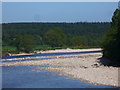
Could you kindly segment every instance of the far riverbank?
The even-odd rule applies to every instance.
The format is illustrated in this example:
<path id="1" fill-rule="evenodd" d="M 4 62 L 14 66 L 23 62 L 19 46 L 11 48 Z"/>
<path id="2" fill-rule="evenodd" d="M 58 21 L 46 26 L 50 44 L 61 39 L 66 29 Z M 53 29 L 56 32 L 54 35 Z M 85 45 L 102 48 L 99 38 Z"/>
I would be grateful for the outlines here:
<path id="1" fill-rule="evenodd" d="M 63 53 L 68 52 L 79 52 L 92 51 L 101 51 L 103 49 L 99 48 L 95 48 L 85 49 L 74 49 L 66 48 L 68 49 L 63 49 L 49 50 L 44 50 L 34 51 L 34 53 L 26 53 L 12 54 L 10 52 L 10 56 L 24 55 L 30 55 L 44 53 L 60 53 L 65 52 Z"/>

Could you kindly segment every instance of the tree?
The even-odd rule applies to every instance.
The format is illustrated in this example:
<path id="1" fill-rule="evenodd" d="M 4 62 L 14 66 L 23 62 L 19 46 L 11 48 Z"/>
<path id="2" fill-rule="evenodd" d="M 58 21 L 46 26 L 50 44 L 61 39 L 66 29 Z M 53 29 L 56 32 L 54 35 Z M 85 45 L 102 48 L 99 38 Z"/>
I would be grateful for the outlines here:
<path id="1" fill-rule="evenodd" d="M 18 36 L 17 36 L 13 43 L 14 45 L 15 47 L 16 45 L 17 50 L 20 51 L 27 52 L 31 52 L 34 48 L 35 44 L 34 39 L 34 37 L 30 35 L 20 35 Z"/>
<path id="2" fill-rule="evenodd" d="M 65 39 L 65 35 L 60 28 L 54 28 L 49 30 L 45 33 L 45 37 L 44 38 L 46 43 L 51 46 L 54 47 L 62 47 L 64 44 Z"/>
<path id="3" fill-rule="evenodd" d="M 103 56 L 108 58 L 109 59 L 110 59 L 112 65 L 115 65 L 120 66 L 120 10 L 118 9 L 116 9 L 112 18 L 111 28 L 110 29 L 107 33 L 104 39 L 103 44 Z"/>
<path id="4" fill-rule="evenodd" d="M 84 36 L 76 36 L 71 38 L 72 44 L 71 46 L 78 47 L 79 48 L 83 46 L 85 46 L 86 37 Z"/>

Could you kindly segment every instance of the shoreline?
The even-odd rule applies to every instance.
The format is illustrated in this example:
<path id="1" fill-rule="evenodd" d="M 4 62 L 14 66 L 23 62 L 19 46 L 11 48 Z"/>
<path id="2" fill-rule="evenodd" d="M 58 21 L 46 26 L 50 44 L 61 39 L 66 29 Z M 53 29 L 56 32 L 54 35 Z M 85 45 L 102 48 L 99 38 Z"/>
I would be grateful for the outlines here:
<path id="1" fill-rule="evenodd" d="M 95 82 L 90 81 L 83 78 L 78 78 L 73 75 L 63 72 L 58 71 L 56 70 L 57 71 L 45 68 L 42 69 L 49 71 L 50 72 L 57 72 L 59 76 L 60 75 L 63 76 L 67 76 L 73 79 L 82 81 L 83 82 L 84 82 L 95 85 L 103 85 L 107 86 L 120 87 L 120 85 L 115 85 L 107 84 L 103 84 Z"/>
<path id="2" fill-rule="evenodd" d="M 118 85 L 118 71 L 119 67 L 105 66 L 101 65 L 99 62 L 99 58 L 103 56 L 102 55 L 101 53 L 93 53 L 91 54 L 87 54 L 75 55 L 76 56 L 75 57 L 67 58 L 61 58 L 51 59 L 43 60 L 27 61 L 16 62 L 2 63 L 1 67 L 2 66 L 9 66 L 26 65 L 35 65 L 46 66 L 44 67 L 40 67 L 36 69 L 44 69 L 50 71 L 57 72 L 61 75 L 69 76 L 69 77 L 83 81 L 96 85 L 107 85 L 120 87 L 120 85 Z M 73 55 L 70 56 L 75 56 Z M 68 54 L 67 56 L 69 56 Z"/>
<path id="3" fill-rule="evenodd" d="M 25 55 L 31 55 L 36 54 L 49 53 L 61 53 L 74 52 L 79 52 L 92 51 L 98 51 L 103 50 L 101 48 L 97 48 L 83 49 L 72 49 L 68 48 L 66 49 L 62 49 L 50 50 L 42 51 L 44 50 L 38 51 L 34 51 L 34 53 L 25 53 L 13 54 L 9 55 L 12 56 Z"/>

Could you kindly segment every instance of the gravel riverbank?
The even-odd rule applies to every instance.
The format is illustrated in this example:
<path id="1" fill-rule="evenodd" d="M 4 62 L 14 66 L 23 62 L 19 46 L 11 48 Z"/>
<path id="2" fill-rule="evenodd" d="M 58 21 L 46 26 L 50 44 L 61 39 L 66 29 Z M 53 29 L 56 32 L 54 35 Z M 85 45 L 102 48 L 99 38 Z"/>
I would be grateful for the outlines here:
<path id="1" fill-rule="evenodd" d="M 2 66 L 6 66 L 23 65 L 41 65 L 46 67 L 40 67 L 36 69 L 45 69 L 49 71 L 53 71 L 58 72 L 61 74 L 59 75 L 64 75 L 69 76 L 73 78 L 82 80 L 90 83 L 104 85 L 119 86 L 120 86 L 120 85 L 118 85 L 118 69 L 120 68 L 116 67 L 112 67 L 104 66 L 99 63 L 99 58 L 103 55 L 100 53 L 93 53 L 95 54 L 90 54 L 74 55 L 70 55 L 73 57 L 69 58 L 59 58 L 59 57 L 56 59 L 41 60 L 35 61 L 26 61 L 16 62 L 2 63 L 1 67 Z"/>

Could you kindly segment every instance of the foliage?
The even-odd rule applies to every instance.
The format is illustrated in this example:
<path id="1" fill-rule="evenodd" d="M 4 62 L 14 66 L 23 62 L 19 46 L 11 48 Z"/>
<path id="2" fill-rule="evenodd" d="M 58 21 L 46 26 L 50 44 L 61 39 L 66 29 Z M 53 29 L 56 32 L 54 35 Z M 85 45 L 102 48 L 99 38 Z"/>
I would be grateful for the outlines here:
<path id="1" fill-rule="evenodd" d="M 111 63 L 111 65 L 119 65 L 120 67 L 120 10 L 116 9 L 112 18 L 111 28 L 110 28 L 105 37 L 103 41 L 103 53 L 104 57 L 106 57 L 110 59 Z"/>
<path id="2" fill-rule="evenodd" d="M 35 48 L 35 50 L 49 50 L 53 48 L 47 45 L 37 45 Z"/>
<path id="3" fill-rule="evenodd" d="M 9 56 L 8 52 L 4 51 L 2 51 L 2 57 Z"/>
<path id="4" fill-rule="evenodd" d="M 15 47 L 16 45 L 17 50 L 20 51 L 26 52 L 30 52 L 34 49 L 35 45 L 35 42 L 33 36 L 29 35 L 20 35 L 16 37 L 16 38 L 12 43 Z"/>
<path id="5" fill-rule="evenodd" d="M 15 38 L 21 35 L 31 35 L 35 38 L 34 41 L 35 41 L 37 45 L 46 45 L 50 44 L 50 47 L 52 41 L 49 42 L 50 39 L 46 36 L 48 33 L 49 37 L 51 36 L 50 33 L 55 37 L 54 40 L 56 39 L 57 42 L 58 43 L 51 46 L 57 47 L 56 46 L 68 47 L 89 46 L 100 46 L 102 37 L 107 31 L 110 26 L 110 23 L 106 22 L 102 23 L 104 22 L 89 23 L 85 22 L 77 22 L 75 23 L 3 23 L 2 26 L 2 39 L 3 46 L 10 45 L 12 45 Z M 58 27 L 57 29 L 61 29 L 56 31 L 56 27 Z M 54 32 L 53 34 L 50 32 Z M 63 37 L 60 36 L 64 36 L 64 40 Z M 60 44 L 59 46 L 58 44 L 59 42 Z M 78 41 L 76 40 L 77 38 L 78 40 Z M 55 30 L 53 30 L 54 28 Z M 55 35 L 56 33 L 57 35 Z M 56 36 L 58 35 L 58 37 Z M 63 34 L 65 35 L 62 35 Z M 63 40 L 65 41 L 62 41 Z"/>
<path id="6" fill-rule="evenodd" d="M 53 47 L 62 47 L 64 44 L 65 36 L 61 29 L 59 28 L 55 28 L 51 29 L 45 33 L 45 38 L 44 36 L 45 40 L 46 44 L 47 44 Z"/>
<path id="7" fill-rule="evenodd" d="M 11 46 L 3 46 L 2 49 L 3 53 L 17 53 L 15 54 L 19 53 L 16 48 L 17 47 Z"/>

